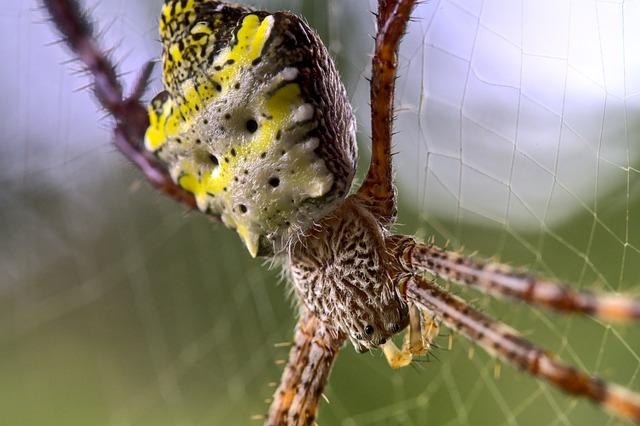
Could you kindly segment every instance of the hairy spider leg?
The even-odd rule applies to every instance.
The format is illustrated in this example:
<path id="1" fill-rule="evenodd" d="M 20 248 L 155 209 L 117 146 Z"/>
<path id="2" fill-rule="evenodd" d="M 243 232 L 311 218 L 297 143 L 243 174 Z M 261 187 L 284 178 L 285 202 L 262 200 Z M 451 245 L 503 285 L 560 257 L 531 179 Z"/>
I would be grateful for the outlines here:
<path id="1" fill-rule="evenodd" d="M 441 317 L 446 326 L 461 333 L 484 349 L 490 354 L 506 362 L 510 362 L 528 373 L 545 381 L 572 395 L 583 396 L 602 406 L 612 413 L 631 420 L 640 424 L 640 396 L 616 384 L 610 384 L 599 378 L 591 376 L 558 360 L 547 351 L 538 347 L 521 337 L 512 329 L 488 316 L 481 313 L 459 298 L 447 292 L 434 283 L 418 276 L 409 276 L 400 280 L 399 286 L 408 299 Z"/>
<path id="2" fill-rule="evenodd" d="M 422 244 L 411 240 L 405 245 L 399 260 L 407 270 L 427 271 L 446 280 L 472 287 L 494 296 L 504 296 L 531 304 L 547 307 L 557 311 L 590 315 L 610 321 L 640 320 L 640 300 L 614 294 L 598 294 L 574 289 L 566 284 L 553 282 L 528 273 L 520 272 L 506 265 L 466 257 L 458 253 L 448 251 L 431 244 Z"/>
<path id="3" fill-rule="evenodd" d="M 327 325 L 318 320 L 314 315 L 304 310 L 301 314 L 297 324 L 292 347 L 281 380 L 280 384 L 276 390 L 265 424 L 270 425 L 281 425 L 300 426 L 314 424 L 320 399 L 330 373 L 332 365 L 345 338 L 327 330 Z"/>
<path id="4" fill-rule="evenodd" d="M 113 139 L 114 144 L 122 154 L 140 169 L 153 186 L 175 200 L 194 210 L 196 205 L 194 196 L 173 182 L 166 168 L 151 154 L 144 149 L 143 142 L 144 135 L 149 123 L 146 107 L 141 104 L 140 99 L 144 92 L 153 67 L 151 62 L 143 68 L 129 98 L 124 96 L 122 86 L 118 80 L 116 68 L 96 41 L 95 29 L 81 9 L 77 1 L 71 0 L 41 0 L 52 21 L 62 36 L 67 45 L 83 64 L 86 70 L 93 78 L 93 91 L 99 102 L 116 120 Z"/>
<path id="5" fill-rule="evenodd" d="M 393 184 L 391 145 L 392 134 L 395 88 L 395 83 L 398 63 L 397 56 L 400 40 L 404 34 L 416 0 L 380 0 L 377 15 L 377 29 L 374 54 L 372 61 L 372 72 L 370 88 L 372 135 L 372 146 L 371 161 L 366 178 L 358 190 L 358 194 L 364 198 L 369 209 L 382 223 L 389 226 L 395 221 L 396 211 L 396 203 L 395 188 Z"/>

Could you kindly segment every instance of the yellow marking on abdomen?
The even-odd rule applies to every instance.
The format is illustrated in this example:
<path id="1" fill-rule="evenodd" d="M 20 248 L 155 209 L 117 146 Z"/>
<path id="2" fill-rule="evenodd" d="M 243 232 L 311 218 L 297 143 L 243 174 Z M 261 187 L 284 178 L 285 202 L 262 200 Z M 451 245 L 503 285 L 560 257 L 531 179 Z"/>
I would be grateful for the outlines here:
<path id="1" fill-rule="evenodd" d="M 207 194 L 220 194 L 224 192 L 224 188 L 229 188 L 233 180 L 240 172 L 237 162 L 241 160 L 247 164 L 255 164 L 260 156 L 269 149 L 276 139 L 276 132 L 286 126 L 289 117 L 298 105 L 302 103 L 300 88 L 297 83 L 291 83 L 279 89 L 270 99 L 263 103 L 267 113 L 273 119 L 261 121 L 259 128 L 252 140 L 248 143 L 232 147 L 224 153 L 219 165 L 198 179 L 195 174 L 191 162 L 184 164 L 183 169 L 184 173 L 178 183 L 186 190 L 194 193 L 197 199 L 201 198 L 204 207 Z M 232 156 L 232 149 L 236 154 Z"/>
<path id="2" fill-rule="evenodd" d="M 229 47 L 220 52 L 213 64 L 202 77 L 201 71 L 194 69 L 194 76 L 181 84 L 182 99 L 175 97 L 170 109 L 165 108 L 159 116 L 151 107 L 149 111 L 150 124 L 145 136 L 145 146 L 153 152 L 163 145 L 168 139 L 177 136 L 189 127 L 187 123 L 194 118 L 195 114 L 205 109 L 207 104 L 218 96 L 223 95 L 236 80 L 244 67 L 252 66 L 253 61 L 261 56 L 264 47 L 273 27 L 274 17 L 269 15 L 261 22 L 257 15 L 251 14 L 244 18 L 237 33 L 237 41 L 233 48 Z M 170 56 L 175 63 L 182 60 L 182 52 L 175 43 L 168 48 Z M 183 9 L 180 3 L 176 7 L 176 15 L 193 9 L 193 0 L 189 0 Z M 205 24 L 197 23 L 191 31 L 204 32 L 208 29 Z M 171 8 L 168 3 L 162 10 L 168 20 L 171 16 Z M 215 71 L 215 67 L 221 67 L 221 71 Z"/>
<path id="3" fill-rule="evenodd" d="M 261 23 L 257 15 L 247 15 L 243 20 L 237 34 L 237 43 L 232 49 L 221 52 L 219 59 L 214 62 L 214 66 L 223 66 L 224 68 L 216 75 L 220 81 L 224 83 L 223 87 L 227 89 L 231 83 L 236 81 L 237 76 L 242 67 L 251 66 L 253 61 L 259 58 L 273 27 L 274 19 L 271 15 L 267 16 Z"/>

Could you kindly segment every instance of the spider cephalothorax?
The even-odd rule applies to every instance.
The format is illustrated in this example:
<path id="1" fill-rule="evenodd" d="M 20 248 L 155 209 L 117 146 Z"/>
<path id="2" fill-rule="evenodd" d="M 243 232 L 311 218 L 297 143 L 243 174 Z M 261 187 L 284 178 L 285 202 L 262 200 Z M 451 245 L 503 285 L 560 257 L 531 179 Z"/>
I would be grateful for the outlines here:
<path id="1" fill-rule="evenodd" d="M 284 12 L 271 14 L 217 1 L 174 0 L 166 2 L 161 13 L 160 32 L 163 43 L 163 78 L 166 89 L 153 100 L 150 107 L 150 126 L 146 135 L 146 146 L 166 162 L 174 181 L 195 195 L 199 209 L 221 217 L 226 225 L 236 229 L 252 255 L 268 255 L 279 251 L 299 232 L 305 231 L 311 224 L 337 205 L 347 193 L 355 171 L 356 154 L 354 118 L 343 87 L 334 65 L 316 34 L 297 16 Z"/>
<path id="2" fill-rule="evenodd" d="M 405 328 L 408 323 L 408 306 L 401 298 L 394 283 L 394 275 L 400 273 L 399 269 L 394 270 L 395 261 L 385 239 L 388 232 L 364 206 L 358 195 L 352 195 L 334 212 L 328 215 L 299 242 L 291 248 L 289 266 L 294 286 L 301 300 L 322 321 L 332 325 L 350 339 L 357 351 L 363 352 L 384 344 L 394 335 Z"/>

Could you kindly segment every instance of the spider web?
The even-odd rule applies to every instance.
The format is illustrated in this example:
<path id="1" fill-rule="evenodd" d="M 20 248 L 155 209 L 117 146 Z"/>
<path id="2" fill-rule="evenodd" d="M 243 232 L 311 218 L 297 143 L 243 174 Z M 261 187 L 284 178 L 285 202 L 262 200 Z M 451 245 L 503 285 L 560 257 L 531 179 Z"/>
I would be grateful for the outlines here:
<path id="1" fill-rule="evenodd" d="M 33 1 L 7 3 L 0 12 L 1 93 L 0 203 L 0 378 L 2 423 L 16 425 L 171 425 L 248 424 L 250 415 L 263 413 L 288 349 L 275 344 L 289 340 L 294 320 L 285 285 L 278 285 L 278 274 L 251 260 L 233 233 L 156 195 L 110 145 L 109 123 L 84 87 L 89 82 L 74 63 L 59 65 L 70 57 L 61 45 L 46 46 L 56 38 Z M 398 229 L 488 257 L 533 269 L 581 287 L 640 294 L 640 149 L 637 143 L 640 82 L 639 29 L 640 1 L 559 1 L 433 0 L 420 5 L 402 48 L 395 144 L 402 227 Z M 619 425 L 589 403 L 575 400 L 505 365 L 497 378 L 495 361 L 459 336 L 450 343 L 445 331 L 433 356 L 404 370 L 390 371 L 379 353 L 358 356 L 349 346 L 339 356 L 320 416 L 320 425 L 434 424 L 441 425 Z M 637 326 L 610 325 L 591 319 L 568 317 L 490 299 L 470 290 L 451 289 L 574 365 L 640 391 L 640 333 Z M 358 114 L 363 158 L 368 156 L 368 68 L 373 1 L 269 1 L 269 9 L 290 8 L 303 13 L 333 50 Z M 101 0 L 90 10 L 129 83 L 143 62 L 158 55 L 155 23 L 160 1 Z M 149 96 L 161 89 L 156 78 Z"/>

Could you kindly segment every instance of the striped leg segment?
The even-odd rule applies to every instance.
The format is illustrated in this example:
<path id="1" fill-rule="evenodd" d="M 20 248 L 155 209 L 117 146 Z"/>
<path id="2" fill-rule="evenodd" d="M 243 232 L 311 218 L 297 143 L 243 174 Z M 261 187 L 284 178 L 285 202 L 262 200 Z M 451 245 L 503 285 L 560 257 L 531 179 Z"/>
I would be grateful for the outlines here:
<path id="1" fill-rule="evenodd" d="M 417 243 L 408 239 L 400 250 L 399 257 L 402 264 L 409 271 L 419 270 L 426 271 L 459 284 L 467 285 L 496 296 L 504 296 L 553 309 L 559 311 L 581 313 L 595 316 L 607 320 L 633 320 L 640 319 L 640 300 L 622 296 L 605 294 L 599 295 L 584 291 L 576 290 L 565 284 L 557 283 L 515 270 L 506 265 L 468 258 L 432 245 Z"/>
<path id="2" fill-rule="evenodd" d="M 446 326 L 459 332 L 501 360 L 512 363 L 527 372 L 573 395 L 585 397 L 601 405 L 614 414 L 632 420 L 640 425 L 640 395 L 614 384 L 609 384 L 598 378 L 589 375 L 556 359 L 549 353 L 521 337 L 508 327 L 481 313 L 471 307 L 461 299 L 448 293 L 437 285 L 421 277 L 411 276 L 401 281 L 400 288 L 409 302 L 415 303 L 440 317 Z"/>
<path id="3" fill-rule="evenodd" d="M 301 315 L 296 328 L 292 348 L 279 385 L 275 393 L 265 425 L 272 426 L 279 426 L 286 425 L 291 426 L 314 425 L 320 399 L 339 349 L 344 340 L 344 336 L 336 338 L 313 314 L 306 312 Z"/>
<path id="4" fill-rule="evenodd" d="M 375 40 L 375 48 L 372 63 L 372 73 L 370 89 L 372 116 L 372 156 L 370 166 L 366 178 L 358 192 L 368 203 L 371 211 L 385 223 L 390 224 L 396 216 L 395 197 L 395 190 L 393 184 L 391 145 L 394 101 L 395 82 L 397 71 L 397 52 L 400 41 L 405 31 L 416 0 L 380 0 L 378 4 L 377 23 L 378 30 Z"/>
<path id="5" fill-rule="evenodd" d="M 122 87 L 117 77 L 116 68 L 98 45 L 94 28 L 80 8 L 76 0 L 41 0 L 43 4 L 66 44 L 84 65 L 86 70 L 93 78 L 93 90 L 98 101 L 116 120 L 114 132 L 114 144 L 123 154 L 141 170 L 154 187 L 174 199 L 194 209 L 196 205 L 193 195 L 187 192 L 172 181 L 169 174 L 154 156 L 146 151 L 143 146 L 143 138 L 149 122 L 146 108 L 141 104 L 140 99 L 144 92 L 153 67 L 151 63 L 145 66 L 130 96 L 125 99 Z"/>

